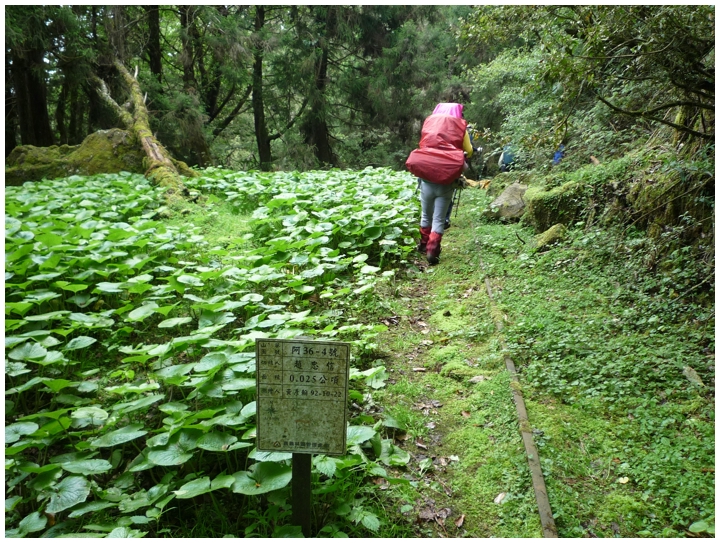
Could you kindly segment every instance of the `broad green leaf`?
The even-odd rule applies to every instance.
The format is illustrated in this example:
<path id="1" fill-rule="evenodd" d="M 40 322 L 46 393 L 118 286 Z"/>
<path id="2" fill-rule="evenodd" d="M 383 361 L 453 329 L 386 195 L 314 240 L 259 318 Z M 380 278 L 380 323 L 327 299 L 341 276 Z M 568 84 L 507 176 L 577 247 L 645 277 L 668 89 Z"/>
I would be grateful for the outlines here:
<path id="1" fill-rule="evenodd" d="M 129 322 L 136 322 L 141 321 L 153 314 L 158 306 L 158 304 L 154 302 L 150 302 L 135 309 L 129 313 L 125 320 Z"/>
<path id="2" fill-rule="evenodd" d="M 204 477 L 202 478 L 193 480 L 185 484 L 177 490 L 173 491 L 178 499 L 186 499 L 194 497 L 211 491 L 211 483 L 209 477 Z"/>
<path id="3" fill-rule="evenodd" d="M 177 277 L 177 281 L 183 284 L 197 287 L 201 287 L 205 285 L 200 278 L 194 275 L 184 274 Z"/>
<path id="4" fill-rule="evenodd" d="M 54 392 L 56 393 L 65 388 L 71 385 L 77 384 L 77 382 L 72 382 L 68 380 L 64 379 L 56 379 L 52 380 L 45 380 L 44 384 Z"/>
<path id="5" fill-rule="evenodd" d="M 287 525 L 285 526 L 277 526 L 274 530 L 271 537 L 274 538 L 303 538 L 302 528 L 299 526 L 295 526 Z M 337 531 L 333 537 L 338 537 L 343 532 Z"/>
<path id="6" fill-rule="evenodd" d="M 60 287 L 63 290 L 72 291 L 70 292 L 76 293 L 84 290 L 88 288 L 89 285 L 85 284 L 67 284 Z"/>
<path id="7" fill-rule="evenodd" d="M 211 370 L 227 362 L 227 356 L 223 353 L 210 353 L 202 358 L 194 367 L 194 372 L 202 372 L 206 371 Z"/>
<path id="8" fill-rule="evenodd" d="M 45 233 L 37 235 L 35 239 L 41 242 L 48 247 L 53 247 L 62 243 L 63 239 L 61 236 L 49 233 Z"/>
<path id="9" fill-rule="evenodd" d="M 105 538 L 141 538 L 148 533 L 139 530 L 126 527 L 115 527 Z"/>
<path id="10" fill-rule="evenodd" d="M 164 320 L 158 324 L 158 328 L 170 328 L 191 322 L 193 318 L 189 317 L 178 317 L 176 318 L 172 318 Z"/>
<path id="11" fill-rule="evenodd" d="M 24 416 L 19 420 L 32 420 L 40 418 L 48 418 L 56 420 L 60 419 L 63 415 L 70 411 L 70 407 L 57 410 L 53 411 L 44 411 Z"/>
<path id="12" fill-rule="evenodd" d="M 261 462 L 254 465 L 254 470 L 250 471 L 241 471 L 232 475 L 235 480 L 232 486 L 232 492 L 248 495 L 257 495 L 262 494 L 283 488 L 288 485 L 292 477 L 292 467 L 273 462 Z"/>
<path id="13" fill-rule="evenodd" d="M 363 274 L 373 274 L 377 273 L 380 269 L 380 268 L 368 265 L 366 265 L 361 268 L 360 273 Z"/>
<path id="14" fill-rule="evenodd" d="M 30 488 L 37 491 L 45 490 L 55 484 L 55 481 L 61 477 L 63 472 L 61 467 L 57 466 L 53 466 L 51 470 L 41 472 L 31 481 L 26 485 Z"/>
<path id="15" fill-rule="evenodd" d="M 376 433 L 376 432 L 373 428 L 364 426 L 349 426 L 347 430 L 347 446 L 359 445 L 372 438 Z"/>
<path id="16" fill-rule="evenodd" d="M 313 459 L 313 463 L 316 469 L 328 477 L 333 477 L 335 473 L 338 461 L 334 458 L 323 455 L 318 455 Z"/>
<path id="17" fill-rule="evenodd" d="M 65 346 L 65 350 L 74 350 L 84 348 L 91 345 L 97 341 L 96 339 L 88 336 L 79 336 L 69 341 L 67 345 Z"/>
<path id="18" fill-rule="evenodd" d="M 17 442 L 21 436 L 32 434 L 39 429 L 38 423 L 30 422 L 18 422 L 5 427 L 5 443 L 9 444 Z"/>
<path id="19" fill-rule="evenodd" d="M 199 319 L 198 329 L 216 325 L 223 325 L 234 321 L 237 318 L 230 312 L 215 312 L 203 310 Z"/>
<path id="20" fill-rule="evenodd" d="M 45 357 L 48 351 L 38 343 L 34 342 L 27 342 L 7 353 L 8 357 L 14 360 L 37 360 Z"/>
<path id="21" fill-rule="evenodd" d="M 158 389 L 161 386 L 157 383 L 141 383 L 137 384 L 127 383 L 125 384 L 111 387 L 107 387 L 105 390 L 108 392 L 115 394 L 122 395 L 130 393 L 140 393 Z"/>
<path id="22" fill-rule="evenodd" d="M 410 460 L 410 454 L 393 444 L 392 440 L 387 439 L 382 440 L 381 449 L 381 453 L 378 458 L 385 464 L 389 466 L 400 466 L 407 465 Z"/>
<path id="23" fill-rule="evenodd" d="M 143 408 L 154 403 L 164 399 L 165 395 L 161 393 L 147 396 L 143 396 L 135 400 L 119 403 L 112 406 L 113 412 L 120 414 L 126 414 Z"/>
<path id="24" fill-rule="evenodd" d="M 197 430 L 183 429 L 171 437 L 169 443 L 164 447 L 158 448 L 154 448 L 148 451 L 147 456 L 148 460 L 156 465 L 165 466 L 179 465 L 188 461 L 193 455 L 192 450 L 197 449 L 197 444 L 202 432 Z"/>
<path id="25" fill-rule="evenodd" d="M 360 521 L 366 528 L 373 532 L 377 532 L 380 527 L 380 522 L 378 518 L 374 513 L 367 511 L 363 511 Z"/>
<path id="26" fill-rule="evenodd" d="M 71 418 L 84 419 L 91 419 L 95 421 L 102 421 L 106 420 L 109 416 L 108 412 L 100 408 L 93 406 L 88 407 L 83 407 L 78 409 L 71 413 Z"/>
<path id="27" fill-rule="evenodd" d="M 5 234 L 6 238 L 10 237 L 14 234 L 19 231 L 22 226 L 22 222 L 16 218 L 5 215 Z"/>
<path id="28" fill-rule="evenodd" d="M 19 532 L 24 535 L 30 533 L 36 532 L 44 529 L 47 523 L 47 517 L 36 511 L 21 520 L 18 526 Z"/>
<path id="29" fill-rule="evenodd" d="M 46 513 L 58 513 L 85 501 L 90 492 L 90 484 L 84 477 L 72 475 L 62 480 L 57 486 L 54 491 L 50 493 L 50 501 L 45 510 Z"/>
<path id="30" fill-rule="evenodd" d="M 6 302 L 5 307 L 5 314 L 15 313 L 23 317 L 31 307 L 32 308 L 34 304 L 27 302 Z M 6 339 L 6 347 L 7 345 L 7 341 Z"/>
<path id="31" fill-rule="evenodd" d="M 220 452 L 227 451 L 230 446 L 238 440 L 238 438 L 229 434 L 221 432 L 211 432 L 202 436 L 197 443 L 198 448 L 210 451 Z"/>
<path id="32" fill-rule="evenodd" d="M 13 510 L 20 501 L 22 501 L 22 497 L 20 496 L 13 496 L 5 499 L 5 512 L 9 512 Z"/>
<path id="33" fill-rule="evenodd" d="M 709 527 L 710 527 L 707 521 L 697 521 L 690 525 L 691 526 L 687 529 L 691 532 L 696 533 L 704 532 L 708 531 Z"/>
<path id="34" fill-rule="evenodd" d="M 269 452 L 262 451 L 258 451 L 255 447 L 248 455 L 248 457 L 254 459 L 259 462 L 280 462 L 292 459 L 292 453 L 268 451 Z"/>
<path id="35" fill-rule="evenodd" d="M 161 369 L 154 374 L 161 379 L 165 380 L 174 377 L 185 375 L 191 372 L 195 364 L 190 362 L 189 364 L 184 364 L 168 366 Z"/>
<path id="36" fill-rule="evenodd" d="M 180 402 L 170 402 L 160 405 L 158 408 L 160 411 L 169 414 L 182 412 L 187 410 L 190 408 L 187 404 Z"/>
<path id="37" fill-rule="evenodd" d="M 123 283 L 117 283 L 101 282 L 96 285 L 96 289 L 102 292 L 111 293 L 118 293 L 122 292 Z"/>
<path id="38" fill-rule="evenodd" d="M 223 383 L 221 388 L 224 390 L 244 390 L 253 388 L 257 385 L 255 379 L 245 378 L 236 378 Z"/>
<path id="39" fill-rule="evenodd" d="M 16 376 L 31 372 L 32 370 L 28 368 L 26 364 L 22 362 L 7 362 L 5 369 L 5 373 L 11 377 L 16 377 Z M 11 389 L 11 391 L 6 391 L 6 395 L 11 394 L 18 392 L 18 389 Z"/>
<path id="40" fill-rule="evenodd" d="M 316 289 L 316 287 L 308 285 L 303 285 L 301 286 L 293 287 L 293 291 L 294 290 L 302 294 L 306 294 L 312 292 Z"/>
<path id="41" fill-rule="evenodd" d="M 90 442 L 92 447 L 113 447 L 119 444 L 131 441 L 148 433 L 143 428 L 143 424 L 132 424 L 110 432 Z"/>
<path id="42" fill-rule="evenodd" d="M 66 471 L 77 474 L 90 475 L 104 473 L 112 469 L 112 465 L 107 460 L 97 459 L 91 459 L 89 460 L 84 460 L 66 463 L 62 464 L 62 468 Z"/>
<path id="43" fill-rule="evenodd" d="M 93 512 L 101 510 L 112 507 L 117 507 L 117 503 L 106 501 L 93 501 L 80 506 L 75 509 L 69 513 L 68 518 L 76 518 L 81 516 L 86 513 Z"/>

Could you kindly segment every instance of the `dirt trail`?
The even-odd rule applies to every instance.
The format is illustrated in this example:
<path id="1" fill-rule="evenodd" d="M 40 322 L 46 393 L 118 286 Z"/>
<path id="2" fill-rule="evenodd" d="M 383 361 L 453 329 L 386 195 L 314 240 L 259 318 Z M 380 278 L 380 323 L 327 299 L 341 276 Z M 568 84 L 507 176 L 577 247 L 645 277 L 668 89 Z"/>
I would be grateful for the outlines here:
<path id="1" fill-rule="evenodd" d="M 496 320 L 503 318 L 488 296 L 476 241 L 478 233 L 476 194 L 467 190 L 451 229 L 445 233 L 440 265 L 429 269 L 422 258 L 417 257 L 418 274 L 398 290 L 393 316 L 386 320 L 392 325 L 382 340 L 391 354 L 384 362 L 392 378 L 380 402 L 388 414 L 405 423 L 405 432 L 398 435 L 405 448 L 413 457 L 413 466 L 427 467 L 415 472 L 424 499 L 409 515 L 415 515 L 418 536 L 483 537 L 541 537 L 543 533 L 513 396 L 513 382 L 505 365 L 501 332 L 495 326 Z"/>

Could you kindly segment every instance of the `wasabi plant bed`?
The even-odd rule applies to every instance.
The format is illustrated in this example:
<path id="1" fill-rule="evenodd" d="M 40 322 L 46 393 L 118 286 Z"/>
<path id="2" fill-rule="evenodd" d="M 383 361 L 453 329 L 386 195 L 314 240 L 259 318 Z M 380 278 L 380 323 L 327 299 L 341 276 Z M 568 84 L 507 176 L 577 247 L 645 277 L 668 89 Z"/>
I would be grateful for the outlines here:
<path id="1" fill-rule="evenodd" d="M 360 309 L 372 307 L 374 286 L 391 280 L 411 249 L 417 211 L 412 177 L 385 169 L 273 174 L 208 169 L 200 178 L 187 180 L 188 187 L 211 195 L 197 213 L 212 218 L 215 206 L 228 205 L 246 216 L 245 229 L 209 243 L 189 220 L 175 225 L 162 220 L 161 193 L 140 176 L 126 173 L 45 181 L 6 188 L 5 344 L 6 348 L 6 536 L 93 536 L 192 535 L 179 519 L 203 512 L 222 521 L 202 535 L 281 535 L 297 531 L 288 527 L 289 454 L 264 454 L 254 450 L 255 337 L 291 338 L 301 335 L 352 341 L 351 398 L 362 403 L 364 389 L 383 386 L 384 367 L 363 367 L 382 325 L 362 322 Z M 389 478 L 385 468 L 407 464 L 409 456 L 383 435 L 382 420 L 364 416 L 350 422 L 347 455 L 339 458 L 315 456 L 313 472 L 323 513 L 314 523 L 322 535 L 372 535 L 386 522 L 381 509 L 370 508 L 372 490 L 359 488 L 367 474 Z"/>

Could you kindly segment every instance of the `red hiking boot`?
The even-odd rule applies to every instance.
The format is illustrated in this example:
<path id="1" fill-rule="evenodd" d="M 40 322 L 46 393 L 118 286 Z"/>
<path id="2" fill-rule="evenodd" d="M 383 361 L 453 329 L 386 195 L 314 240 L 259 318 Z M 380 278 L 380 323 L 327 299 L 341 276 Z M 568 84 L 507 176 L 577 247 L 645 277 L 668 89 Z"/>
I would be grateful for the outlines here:
<path id="1" fill-rule="evenodd" d="M 422 253 L 426 253 L 426 248 L 431 231 L 431 227 L 420 227 L 420 233 L 421 235 L 419 244 L 417 246 L 417 250 Z"/>
<path id="2" fill-rule="evenodd" d="M 436 232 L 431 232 L 426 247 L 427 252 L 426 253 L 427 260 L 431 265 L 435 265 L 439 262 L 439 258 L 441 251 L 441 240 L 443 235 Z"/>

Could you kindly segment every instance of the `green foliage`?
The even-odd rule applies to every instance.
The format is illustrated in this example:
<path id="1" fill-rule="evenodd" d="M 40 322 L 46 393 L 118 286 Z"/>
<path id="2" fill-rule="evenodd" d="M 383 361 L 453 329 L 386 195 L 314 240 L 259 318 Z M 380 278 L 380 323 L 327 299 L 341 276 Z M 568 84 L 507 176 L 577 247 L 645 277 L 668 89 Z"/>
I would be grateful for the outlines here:
<path id="1" fill-rule="evenodd" d="M 68 518 L 47 533 L 84 534 L 136 527 L 162 535 L 168 505 L 185 511 L 198 496 L 221 494 L 238 507 L 243 496 L 263 495 L 287 488 L 291 473 L 286 458 L 266 458 L 254 451 L 255 380 L 254 337 L 337 336 L 355 343 L 356 364 L 374 348 L 373 338 L 385 327 L 357 319 L 360 309 L 373 306 L 373 288 L 390 279 L 411 248 L 417 203 L 411 202 L 413 179 L 405 174 L 369 169 L 359 172 L 311 172 L 304 174 L 260 174 L 210 170 L 188 184 L 220 194 L 217 216 L 198 209 L 203 218 L 224 216 L 217 224 L 160 221 L 162 194 L 139 175 L 122 174 L 39 182 L 6 190 L 6 348 L 6 494 L 14 506 L 6 518 L 9 534 L 24 535 L 46 529 L 33 514 L 40 511 Z M 403 465 L 408 454 L 384 441 L 376 451 L 367 443 L 378 434 L 372 427 L 352 426 L 348 441 L 353 462 L 321 471 L 329 482 L 367 464 Z M 344 518 L 359 525 L 352 533 L 376 532 L 380 517 L 358 502 Z M 356 386 L 376 389 L 385 385 L 379 367 Z M 255 209 L 252 217 L 236 220 L 225 216 L 232 210 Z M 210 234 L 210 244 L 199 232 Z"/>
<path id="2" fill-rule="evenodd" d="M 554 514 L 568 535 L 581 536 L 590 530 L 600 536 L 618 516 L 599 518 L 596 511 L 606 507 L 623 513 L 619 529 L 629 535 L 672 536 L 681 534 L 694 522 L 711 517 L 714 508 L 712 472 L 707 469 L 714 464 L 714 369 L 712 363 L 714 328 L 710 297 L 684 297 L 699 281 L 693 270 L 699 264 L 691 257 L 677 261 L 674 271 L 653 271 L 644 261 L 661 244 L 634 233 L 625 237 L 622 230 L 592 228 L 571 231 L 569 241 L 540 255 L 518 245 L 512 232 L 503 233 L 501 238 L 485 233 L 479 240 L 490 275 L 504 278 L 496 297 L 510 318 L 505 331 L 509 350 L 520 370 L 530 397 L 559 411 L 555 416 L 539 407 L 532 411 L 543 414 L 533 424 L 543 431 L 538 445 L 550 483 L 549 492 Z M 581 500 L 588 505 L 578 508 L 578 484 L 592 480 L 603 488 Z M 568 444 L 582 441 L 583 462 L 567 451 Z M 595 528 L 587 523 L 588 515 L 601 521 Z M 694 277 L 689 281 L 680 270 Z"/>

